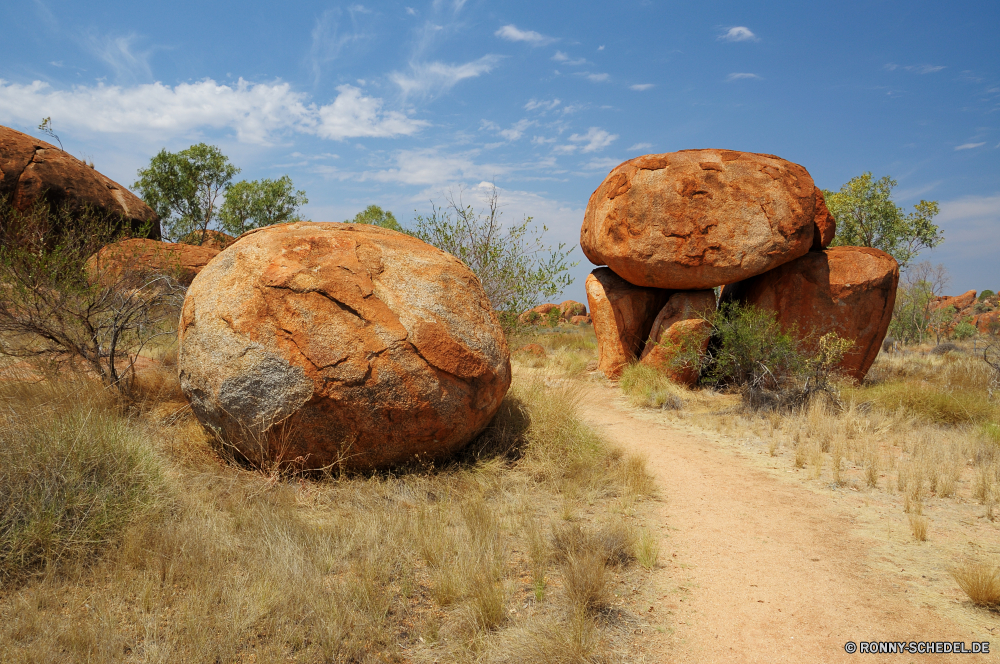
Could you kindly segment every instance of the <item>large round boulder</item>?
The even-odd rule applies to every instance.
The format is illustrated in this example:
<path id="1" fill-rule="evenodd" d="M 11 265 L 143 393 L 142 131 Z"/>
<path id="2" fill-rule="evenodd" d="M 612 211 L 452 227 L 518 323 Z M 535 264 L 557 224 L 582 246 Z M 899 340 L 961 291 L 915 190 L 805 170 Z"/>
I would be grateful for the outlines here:
<path id="1" fill-rule="evenodd" d="M 655 318 L 668 299 L 670 292 L 666 290 L 636 286 L 626 281 L 607 268 L 597 268 L 586 278 L 585 287 L 598 347 L 598 368 L 607 378 L 616 379 L 628 363 L 636 360 L 648 337 Z"/>
<path id="2" fill-rule="evenodd" d="M 510 354 L 498 319 L 477 277 L 458 259 L 408 235 L 371 225 L 297 222 L 247 232 L 202 270 L 189 288 L 181 316 L 179 366 L 181 385 L 200 421 L 249 458 L 267 458 L 318 469 L 332 465 L 354 469 L 368 469 L 445 456 L 464 446 L 491 421 L 511 383 Z"/>
<path id="3" fill-rule="evenodd" d="M 877 356 L 887 332 L 893 310 L 899 276 L 899 265 L 893 257 L 877 249 L 858 247 L 833 247 L 823 251 L 813 252 L 764 274 L 726 287 L 722 294 L 722 300 L 749 303 L 776 313 L 778 321 L 786 331 L 793 331 L 802 338 L 816 339 L 829 331 L 854 342 L 854 347 L 845 354 L 839 369 L 859 382 L 863 379 Z"/>
<path id="4" fill-rule="evenodd" d="M 92 277 L 105 282 L 119 278 L 124 272 L 150 272 L 167 275 L 175 278 L 183 285 L 190 285 L 194 278 L 221 250 L 215 248 L 177 243 L 169 243 L 143 238 L 134 238 L 105 246 L 88 260 L 87 267 Z"/>
<path id="5" fill-rule="evenodd" d="M 806 168 L 772 155 L 710 149 L 642 156 L 615 167 L 589 199 L 581 231 L 581 246 L 588 259 L 596 265 L 606 265 L 630 283 L 641 286 L 685 290 L 703 289 L 733 283 L 762 273 L 801 256 L 812 248 L 817 231 L 828 244 L 832 220 L 816 202 L 821 196 Z M 817 227 L 816 213 L 822 215 L 823 230 Z"/>
<path id="6" fill-rule="evenodd" d="M 67 204 L 75 212 L 88 207 L 95 213 L 124 220 L 133 234 L 142 233 L 145 237 L 160 239 L 159 217 L 148 205 L 124 187 L 113 181 L 75 157 L 53 145 L 7 127 L 0 126 L 0 198 L 7 198 L 15 209 L 25 212 L 42 200 L 54 208 Z"/>

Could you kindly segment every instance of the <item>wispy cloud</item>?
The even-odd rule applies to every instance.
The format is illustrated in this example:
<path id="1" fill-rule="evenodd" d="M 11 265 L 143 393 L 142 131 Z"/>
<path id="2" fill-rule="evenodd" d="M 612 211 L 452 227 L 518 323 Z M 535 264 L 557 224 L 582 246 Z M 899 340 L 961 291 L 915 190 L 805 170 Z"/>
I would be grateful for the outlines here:
<path id="1" fill-rule="evenodd" d="M 967 143 L 959 145 L 954 148 L 955 151 L 965 150 L 977 148 L 985 145 L 985 142 L 977 142 L 975 143 Z"/>
<path id="2" fill-rule="evenodd" d="M 134 47 L 139 37 L 134 33 L 124 36 L 117 36 L 99 35 L 91 33 L 83 37 L 83 44 L 87 50 L 111 68 L 114 72 L 116 82 L 126 83 L 151 81 L 153 77 L 149 61 L 151 51 L 139 51 Z"/>
<path id="3" fill-rule="evenodd" d="M 556 41 L 556 39 L 541 34 L 535 31 L 527 30 L 522 30 L 511 24 L 503 26 L 494 33 L 496 36 L 509 41 L 520 42 L 525 42 L 533 46 L 542 46 Z"/>
<path id="4" fill-rule="evenodd" d="M 645 91 L 655 87 L 655 84 L 645 83 L 643 84 L 634 84 L 629 86 L 631 90 L 638 91 Z"/>
<path id="5" fill-rule="evenodd" d="M 527 110 L 535 110 L 540 109 L 546 111 L 554 110 L 562 102 L 558 99 L 554 99 L 546 101 L 544 100 L 537 100 L 532 98 L 525 104 L 524 109 Z"/>
<path id="6" fill-rule="evenodd" d="M 606 73 L 578 72 L 575 75 L 587 78 L 589 81 L 598 83 L 602 82 L 606 82 L 610 79 L 610 75 Z"/>
<path id="7" fill-rule="evenodd" d="M 585 134 L 572 134 L 569 138 L 570 142 L 581 144 L 580 148 L 581 152 L 588 153 L 597 151 L 606 147 L 619 137 L 617 134 L 611 134 L 604 130 L 597 127 L 590 127 Z"/>
<path id="8" fill-rule="evenodd" d="M 586 64 L 587 60 L 583 57 L 575 59 L 571 58 L 565 53 L 561 51 L 557 51 L 552 57 L 551 59 L 557 62 L 559 62 L 568 66 L 576 66 Z"/>
<path id="9" fill-rule="evenodd" d="M 582 169 L 585 171 L 608 171 L 621 163 L 621 160 L 612 158 L 595 158 L 583 165 Z"/>
<path id="10" fill-rule="evenodd" d="M 311 43 L 308 57 L 314 85 L 318 83 L 321 77 L 323 67 L 337 58 L 345 47 L 352 43 L 362 40 L 366 36 L 359 32 L 355 15 L 371 12 L 358 4 L 348 8 L 348 17 L 351 24 L 350 29 L 346 30 L 342 29 L 340 24 L 341 10 L 337 9 L 328 9 L 317 19 L 311 32 Z"/>
<path id="11" fill-rule="evenodd" d="M 744 26 L 738 26 L 730 28 L 724 33 L 717 38 L 723 40 L 736 42 L 745 41 L 758 41 L 758 37 L 748 28 Z"/>
<path id="12" fill-rule="evenodd" d="M 514 141 L 520 139 L 526 129 L 536 124 L 534 120 L 522 119 L 507 129 L 503 129 L 494 122 L 485 120 L 481 124 L 482 128 L 497 133 L 508 141 Z"/>
<path id="13" fill-rule="evenodd" d="M 364 172 L 359 175 L 351 172 L 339 172 L 339 179 L 353 179 L 400 183 L 408 185 L 434 185 L 441 186 L 461 181 L 489 179 L 509 172 L 510 168 L 499 164 L 478 164 L 475 160 L 478 150 L 455 154 L 448 154 L 437 148 L 427 148 L 414 150 L 401 150 L 392 157 L 393 165 L 384 169 Z"/>
<path id="14" fill-rule="evenodd" d="M 500 56 L 492 55 L 486 55 L 474 61 L 462 64 L 449 64 L 441 62 L 429 62 L 411 63 L 409 73 L 394 72 L 390 75 L 390 79 L 399 86 L 404 95 L 417 94 L 429 95 L 446 92 L 462 80 L 477 77 L 492 70 L 500 60 Z"/>
<path id="15" fill-rule="evenodd" d="M 895 63 L 888 63 L 882 66 L 885 71 L 893 71 L 900 69 L 919 74 L 927 74 L 939 72 L 946 68 L 946 66 L 932 65 L 927 64 L 902 66 Z"/>
<path id="16" fill-rule="evenodd" d="M 652 144 L 647 142 L 640 142 L 642 143 L 637 143 L 631 146 L 627 149 L 629 152 L 642 150 L 646 150 L 652 147 Z"/>
<path id="17" fill-rule="evenodd" d="M 278 134 L 289 132 L 305 133 L 336 140 L 365 137 L 389 137 L 414 134 L 429 123 L 411 118 L 400 112 L 383 110 L 383 100 L 366 95 L 358 88 L 348 85 L 339 86 L 337 96 L 330 104 L 316 105 L 305 94 L 293 91 L 288 83 L 250 83 L 241 78 L 236 85 L 222 85 L 210 79 L 171 87 L 160 83 L 131 86 L 78 86 L 68 90 L 56 90 L 39 80 L 25 86 L 0 80 L 0 122 L 33 125 L 39 117 L 51 116 L 61 125 L 102 133 L 133 135 L 151 141 L 158 141 L 207 129 L 231 129 L 241 142 L 267 144 Z"/>
<path id="18" fill-rule="evenodd" d="M 739 80 L 761 80 L 761 77 L 756 74 L 750 73 L 731 73 L 725 78 L 726 82 L 731 82 Z"/>

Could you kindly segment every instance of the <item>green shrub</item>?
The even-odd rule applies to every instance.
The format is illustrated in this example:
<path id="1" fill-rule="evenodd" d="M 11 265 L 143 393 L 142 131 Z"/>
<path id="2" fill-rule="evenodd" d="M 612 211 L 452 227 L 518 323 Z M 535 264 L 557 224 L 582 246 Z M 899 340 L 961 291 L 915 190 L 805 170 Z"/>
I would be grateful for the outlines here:
<path id="1" fill-rule="evenodd" d="M 56 396 L 60 402 L 50 406 L 53 394 L 35 394 L 26 399 L 6 399 L 0 415 L 0 578 L 17 577 L 62 561 L 87 558 L 114 539 L 153 504 L 163 480 L 158 462 L 139 430 L 110 403 L 86 397 L 86 389 Z"/>
<path id="2" fill-rule="evenodd" d="M 797 341 L 792 335 L 782 329 L 774 312 L 735 302 L 725 302 L 710 320 L 713 326 L 712 340 L 707 358 L 707 369 L 703 372 L 704 382 L 715 385 L 730 386 L 749 386 L 755 389 L 779 389 L 804 370 L 805 363 Z"/>
<path id="3" fill-rule="evenodd" d="M 983 301 L 989 298 L 996 296 L 995 292 L 989 289 L 984 289 L 978 296 L 977 301 Z"/>
<path id="4" fill-rule="evenodd" d="M 978 334 L 978 329 L 967 320 L 965 320 L 956 325 L 952 333 L 953 339 L 962 340 L 972 338 Z"/>
<path id="5" fill-rule="evenodd" d="M 634 406 L 661 408 L 665 410 L 679 410 L 683 408 L 683 396 L 685 389 L 672 381 L 662 372 L 653 367 L 640 363 L 631 363 L 624 368 L 619 380 L 619 386 L 623 392 Z"/>

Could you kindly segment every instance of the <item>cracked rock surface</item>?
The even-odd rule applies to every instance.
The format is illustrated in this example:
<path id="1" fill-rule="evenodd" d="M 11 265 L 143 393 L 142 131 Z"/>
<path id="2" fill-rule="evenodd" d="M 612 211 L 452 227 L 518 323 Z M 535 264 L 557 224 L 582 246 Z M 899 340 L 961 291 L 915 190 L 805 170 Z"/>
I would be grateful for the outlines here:
<path id="1" fill-rule="evenodd" d="M 803 337 L 812 334 L 813 340 L 829 331 L 854 342 L 854 347 L 846 353 L 840 365 L 844 373 L 859 382 L 863 379 L 877 356 L 891 320 L 899 277 L 899 266 L 894 258 L 879 249 L 841 246 L 812 252 L 765 274 L 725 287 L 721 300 L 733 300 L 751 304 L 775 312 L 783 329 Z"/>
<path id="2" fill-rule="evenodd" d="M 147 228 L 147 237 L 160 239 L 159 217 L 148 205 L 123 186 L 113 181 L 75 157 L 53 145 L 7 127 L 0 126 L 0 197 L 8 197 L 15 208 L 23 212 L 31 208 L 38 200 L 43 199 L 53 205 L 68 203 L 73 209 L 88 205 L 100 212 L 120 215 L 129 221 L 134 232 Z"/>
<path id="3" fill-rule="evenodd" d="M 184 304 L 179 328 L 181 385 L 199 419 L 252 459 L 278 458 L 316 469 L 334 464 L 353 469 L 368 469 L 445 456 L 464 446 L 490 422 L 510 385 L 509 350 L 496 316 L 476 276 L 458 259 L 408 235 L 369 225 L 299 222 L 250 231 L 210 262 L 193 281 Z"/>
<path id="4" fill-rule="evenodd" d="M 833 221 L 809 173 L 801 166 L 772 155 L 712 149 L 641 156 L 615 167 L 590 198 L 581 231 L 581 246 L 588 259 L 596 265 L 606 265 L 629 283 L 641 286 L 683 290 L 697 290 L 728 284 L 760 274 L 804 255 L 811 247 L 824 248 L 833 238 Z"/>

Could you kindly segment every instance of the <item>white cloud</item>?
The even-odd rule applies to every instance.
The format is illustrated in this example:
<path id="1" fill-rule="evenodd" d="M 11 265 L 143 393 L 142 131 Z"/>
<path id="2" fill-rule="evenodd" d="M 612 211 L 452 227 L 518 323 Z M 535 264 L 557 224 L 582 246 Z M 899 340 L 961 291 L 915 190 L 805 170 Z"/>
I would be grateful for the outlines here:
<path id="1" fill-rule="evenodd" d="M 946 240 L 940 250 L 947 250 L 960 258 L 983 256 L 995 257 L 1000 250 L 1000 234 L 994 232 L 1000 223 L 1000 194 L 989 196 L 969 196 L 950 201 L 941 201 L 940 212 L 934 221 L 942 227 Z M 989 269 L 996 272 L 996 265 L 994 261 Z M 990 275 L 994 278 L 999 275 Z"/>
<path id="2" fill-rule="evenodd" d="M 547 138 L 540 136 L 534 136 L 531 141 L 532 144 L 541 145 L 550 144 L 548 143 L 553 143 L 557 140 L 554 138 Z"/>
<path id="3" fill-rule="evenodd" d="M 354 42 L 361 41 L 365 37 L 354 29 L 347 31 L 341 31 L 338 19 L 340 15 L 340 9 L 327 9 L 317 20 L 311 33 L 311 43 L 309 53 L 309 61 L 312 72 L 314 84 L 318 83 L 321 77 L 323 67 L 337 58 L 345 47 Z M 348 8 L 353 23 L 355 13 L 371 13 L 359 4 Z"/>
<path id="4" fill-rule="evenodd" d="M 412 16 L 416 16 L 417 12 L 414 8 L 410 7 L 405 7 L 405 10 L 408 15 Z"/>
<path id="5" fill-rule="evenodd" d="M 547 101 L 540 101 L 532 98 L 525 104 L 524 109 L 527 110 L 534 110 L 541 109 L 545 111 L 549 111 L 554 109 L 562 102 L 558 99 L 555 99 Z"/>
<path id="6" fill-rule="evenodd" d="M 250 83 L 241 78 L 235 86 L 221 85 L 210 79 L 171 87 L 158 82 L 129 87 L 99 85 L 74 87 L 70 90 L 55 90 L 39 80 L 27 85 L 9 84 L 0 79 L 0 122 L 32 125 L 41 117 L 50 116 L 61 125 L 100 133 L 137 135 L 152 141 L 210 128 L 233 130 L 240 141 L 248 143 L 269 143 L 273 135 L 290 130 L 338 140 L 357 137 L 387 137 L 413 134 L 428 124 L 395 111 L 383 111 L 381 99 L 365 96 L 360 89 L 347 85 L 338 86 L 338 96 L 330 104 L 317 106 L 304 94 L 293 91 L 288 83 Z"/>
<path id="7" fill-rule="evenodd" d="M 954 147 L 955 151 L 971 149 L 977 148 L 985 145 L 985 142 L 979 142 L 975 143 L 967 143 Z"/>
<path id="8" fill-rule="evenodd" d="M 606 82 L 610 78 L 609 74 L 605 73 L 582 73 L 587 79 L 593 82 Z"/>
<path id="9" fill-rule="evenodd" d="M 935 73 L 946 68 L 945 66 L 934 66 L 925 64 L 923 65 L 917 65 L 904 67 L 906 70 L 915 72 L 919 74 L 926 74 Z"/>
<path id="10" fill-rule="evenodd" d="M 384 182 L 392 182 L 410 185 L 436 185 L 440 186 L 464 180 L 486 180 L 510 171 L 508 167 L 492 164 L 476 164 L 473 158 L 479 153 L 475 151 L 457 154 L 444 154 L 435 148 L 413 150 L 402 150 L 393 156 L 394 166 L 383 170 L 364 172 L 359 177 L 352 173 L 342 173 L 342 179 L 354 178 Z"/>
<path id="11" fill-rule="evenodd" d="M 114 70 L 116 80 L 132 82 L 141 80 L 146 81 L 152 79 L 152 73 L 148 60 L 151 52 L 137 52 L 134 47 L 137 37 L 134 33 L 121 37 L 101 36 L 92 34 L 85 37 L 83 41 L 84 46 L 94 55 Z"/>
<path id="12" fill-rule="evenodd" d="M 637 143 L 631 146 L 627 149 L 629 152 L 642 150 L 646 150 L 652 147 L 652 143 L 642 142 L 641 143 Z"/>
<path id="13" fill-rule="evenodd" d="M 743 41 L 758 41 L 758 39 L 754 33 L 748 28 L 743 26 L 731 27 L 725 34 L 719 36 L 719 39 L 736 42 Z"/>
<path id="14" fill-rule="evenodd" d="M 645 84 L 634 84 L 629 86 L 631 90 L 638 91 L 644 91 L 655 87 L 654 84 L 647 83 Z"/>
<path id="15" fill-rule="evenodd" d="M 416 94 L 428 94 L 445 92 L 461 81 L 470 78 L 475 78 L 492 70 L 500 60 L 500 56 L 492 55 L 486 55 L 474 61 L 462 64 L 448 64 L 440 62 L 410 63 L 410 73 L 406 74 L 398 72 L 391 73 L 389 78 L 400 87 L 404 95 Z"/>
<path id="16" fill-rule="evenodd" d="M 580 150 L 585 153 L 593 152 L 605 148 L 618 138 L 618 134 L 611 134 L 604 130 L 597 127 L 590 127 L 586 134 L 572 134 L 569 138 L 570 141 L 576 143 L 585 143 Z"/>
<path id="17" fill-rule="evenodd" d="M 730 82 L 738 80 L 752 80 L 754 79 L 759 80 L 762 78 L 756 74 L 750 73 L 731 73 L 725 78 L 726 82 Z"/>
<path id="18" fill-rule="evenodd" d="M 494 33 L 496 36 L 509 41 L 530 43 L 533 46 L 539 46 L 551 43 L 555 41 L 555 39 L 530 30 L 521 30 L 512 24 L 504 25 Z"/>
<path id="19" fill-rule="evenodd" d="M 557 51 L 552 57 L 551 59 L 569 66 L 574 66 L 586 64 L 587 62 L 585 58 L 572 59 L 566 54 L 561 51 Z"/>
<path id="20" fill-rule="evenodd" d="M 582 167 L 586 171 L 609 171 L 622 163 L 621 160 L 612 158 L 593 158 Z"/>
<path id="21" fill-rule="evenodd" d="M 502 136 L 509 141 L 514 141 L 519 139 L 523 134 L 525 129 L 535 124 L 535 122 L 523 118 L 513 125 L 508 129 L 500 131 L 501 136 Z"/>

